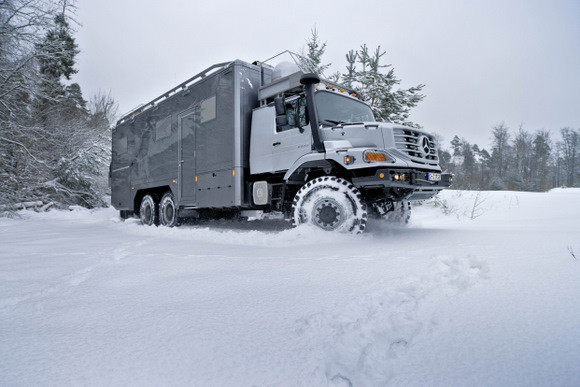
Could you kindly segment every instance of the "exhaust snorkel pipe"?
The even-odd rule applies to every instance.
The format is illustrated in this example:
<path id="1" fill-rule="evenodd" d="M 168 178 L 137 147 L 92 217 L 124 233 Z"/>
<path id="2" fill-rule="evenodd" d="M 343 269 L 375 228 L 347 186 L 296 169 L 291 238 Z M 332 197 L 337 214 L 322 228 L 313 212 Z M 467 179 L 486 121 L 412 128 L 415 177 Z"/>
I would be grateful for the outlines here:
<path id="1" fill-rule="evenodd" d="M 304 88 L 307 101 L 307 107 L 309 116 L 312 135 L 313 141 L 313 150 L 320 152 L 325 152 L 324 146 L 320 139 L 319 130 L 319 126 L 316 112 L 314 102 L 314 85 L 320 82 L 320 78 L 316 74 L 312 73 L 306 73 L 301 76 L 300 83 L 304 85 Z"/>

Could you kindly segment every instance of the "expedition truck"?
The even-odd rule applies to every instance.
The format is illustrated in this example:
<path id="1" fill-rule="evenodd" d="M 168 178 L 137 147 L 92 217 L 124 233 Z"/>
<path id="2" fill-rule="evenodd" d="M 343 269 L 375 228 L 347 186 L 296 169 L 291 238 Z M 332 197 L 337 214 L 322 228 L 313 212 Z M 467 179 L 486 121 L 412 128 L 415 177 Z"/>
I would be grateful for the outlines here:
<path id="1" fill-rule="evenodd" d="M 112 132 L 111 201 L 123 219 L 136 214 L 145 225 L 177 226 L 182 218 L 221 217 L 225 215 L 252 216 L 267 213 L 281 213 L 294 224 L 310 223 L 323 229 L 357 233 L 365 229 L 368 216 L 385 217 L 395 215 L 405 220 L 409 217 L 410 202 L 430 198 L 452 183 L 452 175 L 442 173 L 438 162 L 437 145 L 434 136 L 411 127 L 376 121 L 371 109 L 353 90 L 327 82 L 314 73 L 300 71 L 298 66 L 285 62 L 275 67 L 262 62 L 247 63 L 239 60 L 212 66 L 148 103 L 141 106 L 120 119 Z"/>

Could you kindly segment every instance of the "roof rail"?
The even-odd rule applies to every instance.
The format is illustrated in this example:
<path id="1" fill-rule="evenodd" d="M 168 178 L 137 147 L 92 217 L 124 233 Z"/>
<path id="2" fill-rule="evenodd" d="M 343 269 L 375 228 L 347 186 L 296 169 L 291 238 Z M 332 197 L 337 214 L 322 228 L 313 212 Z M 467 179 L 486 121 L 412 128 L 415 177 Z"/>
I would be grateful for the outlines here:
<path id="1" fill-rule="evenodd" d="M 226 67 L 232 63 L 234 63 L 232 61 L 226 62 L 215 64 L 211 66 L 182 83 L 149 102 L 145 104 L 143 104 L 132 110 L 117 121 L 117 125 L 118 125 L 132 118 L 150 108 L 154 107 L 160 102 L 168 98 L 173 95 L 179 91 L 183 90 L 190 86 L 196 82 L 204 78 L 211 73 L 216 72 Z"/>

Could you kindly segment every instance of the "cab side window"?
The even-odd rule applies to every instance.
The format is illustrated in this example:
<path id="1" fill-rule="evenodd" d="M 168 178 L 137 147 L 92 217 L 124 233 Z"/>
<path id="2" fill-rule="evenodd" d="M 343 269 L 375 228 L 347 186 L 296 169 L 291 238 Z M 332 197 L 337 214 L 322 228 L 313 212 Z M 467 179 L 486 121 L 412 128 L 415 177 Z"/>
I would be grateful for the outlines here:
<path id="1" fill-rule="evenodd" d="M 309 124 L 309 120 L 306 105 L 306 97 L 301 97 L 286 102 L 286 115 L 288 120 L 288 124 L 284 126 L 278 128 L 277 131 L 280 132 L 302 127 Z"/>

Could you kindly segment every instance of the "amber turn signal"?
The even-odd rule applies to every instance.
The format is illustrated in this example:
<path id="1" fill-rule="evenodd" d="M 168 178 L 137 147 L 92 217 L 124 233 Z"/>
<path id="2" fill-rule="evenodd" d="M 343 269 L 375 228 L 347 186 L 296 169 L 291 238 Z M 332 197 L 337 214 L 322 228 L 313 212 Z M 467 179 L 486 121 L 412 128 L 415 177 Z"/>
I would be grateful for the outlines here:
<path id="1" fill-rule="evenodd" d="M 374 153 L 368 152 L 364 154 L 365 160 L 366 161 L 370 162 L 373 161 L 386 161 L 386 155 L 383 153 Z"/>

